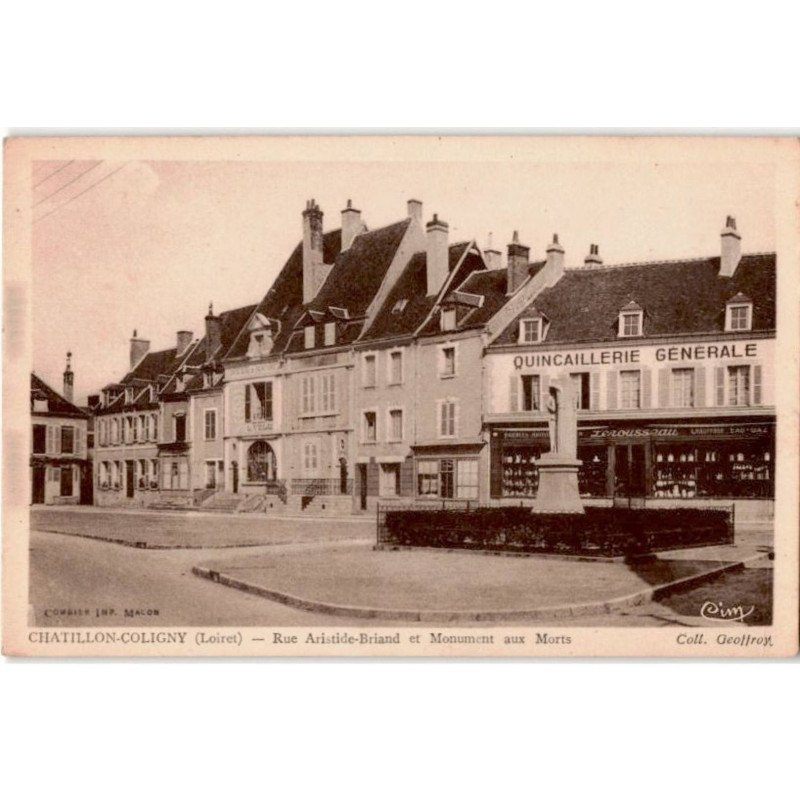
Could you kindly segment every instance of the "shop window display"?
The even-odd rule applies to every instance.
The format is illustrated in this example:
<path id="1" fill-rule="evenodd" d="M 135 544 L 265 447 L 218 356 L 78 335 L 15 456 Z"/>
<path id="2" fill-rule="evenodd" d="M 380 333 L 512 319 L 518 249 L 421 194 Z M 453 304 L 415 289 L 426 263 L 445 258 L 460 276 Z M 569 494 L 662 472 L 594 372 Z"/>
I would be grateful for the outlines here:
<path id="1" fill-rule="evenodd" d="M 761 498 L 773 496 L 772 446 L 761 442 L 726 442 L 699 446 L 689 445 L 656 446 L 655 451 L 653 483 L 653 494 L 659 498 L 692 498 L 696 497 L 735 498 Z"/>
<path id="2" fill-rule="evenodd" d="M 538 468 L 536 463 L 542 452 L 542 448 L 524 447 L 506 448 L 503 452 L 503 470 L 502 495 L 508 497 L 534 497 L 538 489 Z"/>
<path id="3" fill-rule="evenodd" d="M 578 474 L 579 491 L 581 496 L 592 497 L 604 497 L 607 493 L 608 450 L 607 446 L 597 446 L 593 447 L 580 447 L 577 455 L 582 461 Z"/>

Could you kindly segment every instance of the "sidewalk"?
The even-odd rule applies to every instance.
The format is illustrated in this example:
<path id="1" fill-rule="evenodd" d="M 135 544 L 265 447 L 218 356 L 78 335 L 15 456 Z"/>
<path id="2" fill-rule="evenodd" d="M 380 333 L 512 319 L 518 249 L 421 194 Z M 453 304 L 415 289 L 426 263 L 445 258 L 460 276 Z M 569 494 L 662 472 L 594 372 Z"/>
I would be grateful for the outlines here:
<path id="1" fill-rule="evenodd" d="M 196 575 L 294 607 L 346 617 L 434 622 L 554 619 L 602 613 L 644 603 L 680 586 L 696 585 L 734 569 L 769 557 L 758 533 L 734 546 L 702 548 L 664 553 L 661 557 L 636 564 L 597 562 L 592 563 L 550 559 L 493 557 L 473 552 L 456 553 L 431 550 L 399 551 L 376 551 L 367 545 L 334 546 L 322 552 L 311 550 L 240 556 L 203 563 L 192 569 Z"/>
<path id="2" fill-rule="evenodd" d="M 141 549 L 184 549 L 229 548 L 305 543 L 309 544 L 347 540 L 374 541 L 375 519 L 348 520 L 346 525 L 334 518 L 307 518 L 297 519 L 254 514 L 223 516 L 218 514 L 133 512 L 90 510 L 83 512 L 33 509 L 30 516 L 32 530 L 83 537 Z"/>

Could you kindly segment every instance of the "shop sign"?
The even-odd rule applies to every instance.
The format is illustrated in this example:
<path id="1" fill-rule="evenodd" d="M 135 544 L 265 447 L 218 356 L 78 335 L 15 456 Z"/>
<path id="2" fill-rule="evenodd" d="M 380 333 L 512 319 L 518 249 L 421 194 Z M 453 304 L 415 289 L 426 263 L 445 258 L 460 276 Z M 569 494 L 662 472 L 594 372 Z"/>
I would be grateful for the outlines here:
<path id="1" fill-rule="evenodd" d="M 550 367 L 581 367 L 622 365 L 642 363 L 643 353 L 649 351 L 653 353 L 656 362 L 691 362 L 718 359 L 758 358 L 758 342 L 732 342 L 724 344 L 677 345 L 673 346 L 652 348 L 629 348 L 595 349 L 569 352 L 553 352 L 518 355 L 513 358 L 514 369 Z"/>
<path id="2" fill-rule="evenodd" d="M 248 422 L 244 425 L 246 433 L 256 433 L 269 432 L 273 430 L 273 420 L 259 420 L 257 421 L 252 421 Z"/>

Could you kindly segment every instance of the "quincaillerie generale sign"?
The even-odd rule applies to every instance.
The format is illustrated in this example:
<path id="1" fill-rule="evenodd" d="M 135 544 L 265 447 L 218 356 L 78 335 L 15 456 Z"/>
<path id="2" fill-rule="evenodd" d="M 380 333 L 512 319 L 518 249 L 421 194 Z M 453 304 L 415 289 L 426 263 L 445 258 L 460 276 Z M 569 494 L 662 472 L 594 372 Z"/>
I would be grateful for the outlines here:
<path id="1" fill-rule="evenodd" d="M 759 357 L 759 341 L 660 346 L 656 347 L 598 348 L 581 350 L 534 353 L 514 356 L 513 363 L 515 369 L 550 367 L 584 367 L 638 364 L 650 361 L 659 362 L 689 362 L 713 360 L 744 359 L 755 359 Z"/>

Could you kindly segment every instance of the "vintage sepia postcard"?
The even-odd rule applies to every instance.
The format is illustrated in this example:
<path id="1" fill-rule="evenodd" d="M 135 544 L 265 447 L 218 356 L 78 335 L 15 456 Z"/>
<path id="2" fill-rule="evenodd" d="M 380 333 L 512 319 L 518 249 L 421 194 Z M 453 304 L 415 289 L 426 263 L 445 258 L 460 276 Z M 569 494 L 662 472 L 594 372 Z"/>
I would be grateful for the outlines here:
<path id="1" fill-rule="evenodd" d="M 445 136 L 10 138 L 4 147 L 3 653 L 30 656 L 592 656 L 779 657 L 798 652 L 798 375 L 800 244 L 800 143 L 791 138 Z"/>

